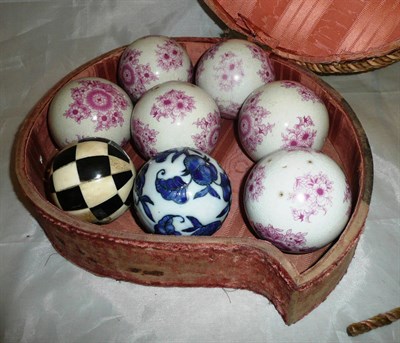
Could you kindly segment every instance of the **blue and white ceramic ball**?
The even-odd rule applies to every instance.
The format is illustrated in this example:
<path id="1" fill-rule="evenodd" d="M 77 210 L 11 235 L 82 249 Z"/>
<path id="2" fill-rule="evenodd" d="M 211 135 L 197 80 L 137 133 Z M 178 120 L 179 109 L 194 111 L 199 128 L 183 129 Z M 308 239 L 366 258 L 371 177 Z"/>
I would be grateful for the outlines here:
<path id="1" fill-rule="evenodd" d="M 174 148 L 158 154 L 146 162 L 140 170 L 134 182 L 134 207 L 143 227 L 147 232 L 166 235 L 207 236 L 211 235 L 219 229 L 229 212 L 231 203 L 231 187 L 229 179 L 226 173 L 214 159 L 205 153 L 189 148 Z"/>

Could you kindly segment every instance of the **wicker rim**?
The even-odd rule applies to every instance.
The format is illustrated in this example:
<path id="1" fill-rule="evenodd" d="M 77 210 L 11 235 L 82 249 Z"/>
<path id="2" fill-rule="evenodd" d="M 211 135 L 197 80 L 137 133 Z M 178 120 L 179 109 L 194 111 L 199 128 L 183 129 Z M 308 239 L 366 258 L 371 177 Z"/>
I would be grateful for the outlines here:
<path id="1" fill-rule="evenodd" d="M 306 62 L 295 60 L 291 60 L 298 64 L 318 74 L 324 75 L 329 74 L 339 74 L 360 73 L 374 70 L 382 68 L 390 65 L 396 62 L 400 61 L 400 48 L 382 56 L 363 59 L 352 61 L 335 62 L 327 63 L 316 63 Z"/>

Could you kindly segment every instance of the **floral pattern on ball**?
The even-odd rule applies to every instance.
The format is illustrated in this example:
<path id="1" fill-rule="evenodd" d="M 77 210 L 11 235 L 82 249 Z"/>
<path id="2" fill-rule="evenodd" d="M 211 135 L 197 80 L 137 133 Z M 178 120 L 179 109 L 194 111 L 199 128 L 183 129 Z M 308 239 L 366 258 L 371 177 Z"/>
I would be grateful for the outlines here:
<path id="1" fill-rule="evenodd" d="M 162 44 L 158 44 L 156 49 L 157 61 L 157 65 L 162 69 L 166 71 L 179 68 L 183 65 L 183 51 L 177 43 L 172 40 L 167 40 Z"/>
<path id="2" fill-rule="evenodd" d="M 174 221 L 177 220 L 182 224 L 188 222 L 192 225 L 187 228 L 182 230 L 183 233 L 189 233 L 194 236 L 208 236 L 213 234 L 221 225 L 221 221 L 218 220 L 205 225 L 204 225 L 196 218 L 192 216 L 187 216 L 183 217 L 178 215 L 167 215 L 160 219 L 154 227 L 154 233 L 159 234 L 179 236 L 183 234 L 175 228 Z"/>
<path id="3" fill-rule="evenodd" d="M 310 148 L 313 146 L 317 131 L 311 128 L 315 126 L 310 116 L 305 116 L 301 117 L 297 117 L 298 123 L 292 128 L 287 128 L 286 133 L 282 133 L 282 138 L 283 144 L 280 148 L 288 150 L 293 150 L 301 148 Z"/>
<path id="4" fill-rule="evenodd" d="M 214 165 L 206 158 L 198 155 L 191 149 L 186 148 L 175 152 L 172 158 L 173 161 L 177 159 L 180 155 L 185 155 L 184 162 L 185 168 L 182 172 L 181 176 L 176 176 L 171 179 L 166 179 L 161 178 L 165 171 L 161 169 L 157 175 L 156 184 L 156 188 L 157 190 L 165 200 L 170 200 L 179 203 L 184 203 L 188 201 L 186 191 L 191 182 L 194 182 L 199 185 L 204 187 L 194 195 L 194 199 L 206 196 L 208 194 L 219 199 L 221 198 L 212 186 L 222 187 L 224 201 L 229 201 L 231 189 L 227 176 L 222 173 L 218 174 L 218 172 Z M 155 162 L 164 162 L 167 157 L 172 153 L 168 150 L 159 154 L 155 158 Z M 189 181 L 184 181 L 181 177 L 190 175 Z M 216 183 L 218 176 L 222 179 L 220 184 Z"/>
<path id="5" fill-rule="evenodd" d="M 263 180 L 265 177 L 265 166 L 263 165 L 256 165 L 251 171 L 249 176 L 247 180 L 246 193 L 246 197 L 251 200 L 257 202 L 262 194 L 265 188 L 263 184 Z"/>
<path id="6" fill-rule="evenodd" d="M 132 122 L 132 128 L 133 136 L 135 143 L 139 146 L 139 151 L 143 151 L 147 156 L 151 157 L 157 154 L 157 151 L 154 146 L 156 144 L 157 140 L 158 131 L 149 127 L 149 124 L 144 123 L 138 119 L 134 119 Z"/>
<path id="7" fill-rule="evenodd" d="M 227 51 L 220 56 L 220 63 L 213 68 L 215 72 L 214 77 L 218 83 L 220 91 L 230 91 L 234 88 L 240 85 L 245 74 L 243 66 L 243 60 L 235 55 L 237 54 L 230 51 Z"/>
<path id="8" fill-rule="evenodd" d="M 150 115 L 158 121 L 162 118 L 171 118 L 171 123 L 175 123 L 177 119 L 181 120 L 190 112 L 194 109 L 196 109 L 194 97 L 188 95 L 183 91 L 173 89 L 157 97 L 156 100 L 151 109 Z"/>
<path id="9" fill-rule="evenodd" d="M 265 83 L 268 83 L 274 80 L 275 76 L 271 65 L 268 57 L 265 51 L 260 47 L 256 45 L 250 44 L 252 45 L 246 45 L 247 47 L 250 51 L 252 55 L 252 57 L 260 61 L 261 63 L 261 69 L 256 73 L 260 76 L 261 80 Z"/>
<path id="10" fill-rule="evenodd" d="M 221 225 L 229 211 L 231 202 L 231 187 L 229 179 L 225 172 L 219 172 L 207 157 L 189 148 L 167 150 L 158 154 L 154 158 L 154 162 L 161 165 L 160 169 L 156 172 L 155 188 L 164 200 L 173 202 L 179 205 L 183 205 L 190 201 L 208 196 L 221 199 L 221 197 L 215 189 L 220 187 L 222 198 L 226 205 L 219 214 L 216 215 L 215 220 L 208 223 L 202 223 L 198 218 L 188 215 L 172 214 L 174 213 L 163 215 L 161 219 L 155 220 L 152 212 L 155 203 L 151 197 L 144 193 L 144 187 L 146 180 L 146 175 L 149 165 L 145 164 L 138 174 L 135 183 L 134 191 L 136 196 L 136 205 L 140 204 L 147 218 L 154 223 L 153 228 L 155 233 L 173 235 L 187 235 L 200 236 L 213 234 Z M 172 163 L 176 162 L 182 155 L 184 167 L 180 175 L 168 178 L 163 178 L 166 172 L 162 167 L 163 162 L 170 158 Z M 192 182 L 202 187 L 193 196 L 193 199 L 188 191 L 188 187 Z M 186 228 L 177 231 L 176 225 L 184 224 Z"/>
<path id="11" fill-rule="evenodd" d="M 159 79 L 157 75 L 152 71 L 149 63 L 143 64 L 139 63 L 139 58 L 143 51 L 136 49 L 131 49 L 127 48 L 121 57 L 121 62 L 119 70 L 119 76 L 124 87 L 130 94 L 134 99 L 138 99 L 146 90 L 146 86 L 150 85 L 153 81 L 157 81 Z"/>
<path id="12" fill-rule="evenodd" d="M 311 101 L 314 103 L 323 103 L 322 101 L 313 91 L 298 83 L 293 81 L 289 81 L 285 80 L 287 81 L 282 81 L 282 87 L 287 88 L 296 88 L 298 93 L 301 97 L 303 101 Z"/>
<path id="13" fill-rule="evenodd" d="M 332 204 L 332 199 L 333 183 L 324 173 L 320 172 L 319 174 L 315 175 L 308 173 L 300 177 L 296 178 L 293 188 L 293 192 L 289 194 L 289 199 L 297 203 L 302 203 L 302 208 L 292 208 L 292 216 L 295 221 L 306 222 L 311 222 L 311 218 L 313 215 L 317 215 L 321 213 L 325 215 Z"/>
<path id="14" fill-rule="evenodd" d="M 124 122 L 123 113 L 128 107 L 128 103 L 127 99 L 123 97 L 113 85 L 97 80 L 80 80 L 78 82 L 79 86 L 71 89 L 71 95 L 74 100 L 64 114 L 65 118 L 71 118 L 80 124 L 82 120 L 89 118 L 95 123 L 95 132 L 100 131 L 106 131 L 114 127 L 122 126 Z"/>
<path id="15" fill-rule="evenodd" d="M 265 226 L 260 223 L 256 223 L 252 222 L 252 226 L 259 236 L 266 240 L 270 241 L 272 243 L 281 250 L 289 252 L 306 252 L 313 249 L 306 247 L 307 241 L 305 237 L 308 233 L 299 232 L 295 233 L 290 229 L 285 231 L 285 230 L 275 227 L 270 224 Z"/>
<path id="16" fill-rule="evenodd" d="M 208 153 L 212 151 L 216 145 L 217 141 L 219 137 L 220 129 L 220 115 L 218 111 L 212 113 L 208 113 L 207 117 L 199 119 L 193 123 L 197 128 L 201 129 L 201 132 L 192 136 L 192 138 L 195 143 L 196 148 L 204 152 Z"/>
<path id="17" fill-rule="evenodd" d="M 258 92 L 246 101 L 241 111 L 241 114 L 239 118 L 239 128 L 241 135 L 241 139 L 242 143 L 246 150 L 250 152 L 254 152 L 257 148 L 257 146 L 261 144 L 269 132 L 271 132 L 275 124 L 268 123 L 264 124 L 263 119 L 270 115 L 270 111 L 259 105 L 260 100 L 261 92 Z"/>

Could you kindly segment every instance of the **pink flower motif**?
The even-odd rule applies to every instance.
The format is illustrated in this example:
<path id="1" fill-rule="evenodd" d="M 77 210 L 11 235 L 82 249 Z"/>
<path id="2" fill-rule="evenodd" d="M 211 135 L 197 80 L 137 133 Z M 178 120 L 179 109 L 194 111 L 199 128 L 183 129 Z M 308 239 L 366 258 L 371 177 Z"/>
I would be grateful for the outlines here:
<path id="1" fill-rule="evenodd" d="M 117 127 L 118 125 L 122 126 L 124 120 L 121 113 L 119 112 L 115 112 L 112 114 L 106 115 L 102 115 L 97 118 L 97 125 L 95 131 L 97 131 L 110 128 L 111 127 Z"/>
<path id="2" fill-rule="evenodd" d="M 316 102 L 323 103 L 321 99 L 311 90 L 297 82 L 291 81 L 285 80 L 287 81 L 282 81 L 281 86 L 285 88 L 296 88 L 298 93 L 302 98 L 303 101 L 311 101 L 314 103 Z"/>
<path id="3" fill-rule="evenodd" d="M 140 81 L 139 84 L 143 87 L 145 86 L 143 85 L 147 85 L 154 81 L 158 80 L 158 76 L 152 72 L 149 64 L 139 64 L 136 69 L 136 72 Z"/>
<path id="4" fill-rule="evenodd" d="M 313 103 L 317 102 L 322 103 L 322 101 L 314 92 L 309 89 L 305 87 L 299 87 L 298 90 L 298 92 L 301 96 L 304 102 L 305 101 L 312 101 Z"/>
<path id="5" fill-rule="evenodd" d="M 264 124 L 264 120 L 262 120 L 271 114 L 268 110 L 261 106 L 259 104 L 261 94 L 262 93 L 258 92 L 245 102 L 244 106 L 241 110 L 241 114 L 239 120 L 239 128 L 241 136 L 241 140 L 243 145 L 247 151 L 255 151 L 259 145 L 263 142 L 264 138 L 267 134 L 271 132 L 275 124 L 268 123 Z"/>
<path id="6" fill-rule="evenodd" d="M 289 194 L 289 200 L 302 204 L 302 208 L 292 208 L 292 215 L 294 220 L 301 221 L 311 222 L 311 216 L 321 213 L 326 214 L 329 208 L 332 204 L 332 200 L 333 182 L 324 174 L 321 172 L 315 176 L 308 173 L 300 177 L 297 177 L 294 183 L 293 192 Z"/>
<path id="7" fill-rule="evenodd" d="M 235 87 L 240 85 L 245 74 L 243 66 L 243 60 L 237 57 L 235 53 L 231 52 L 224 52 L 220 57 L 220 63 L 213 68 L 215 72 L 214 77 L 218 83 L 219 87 L 221 91 L 231 91 Z"/>
<path id="8" fill-rule="evenodd" d="M 157 56 L 157 65 L 164 70 L 167 71 L 181 67 L 183 64 L 183 52 L 180 46 L 175 41 L 171 40 L 167 40 L 162 44 L 157 46 L 156 54 Z"/>
<path id="9" fill-rule="evenodd" d="M 182 119 L 191 111 L 196 108 L 194 99 L 192 96 L 186 95 L 184 91 L 176 90 L 173 89 L 157 97 L 155 102 L 152 107 L 150 114 L 159 121 L 161 117 L 167 118 L 171 118 L 173 123 L 178 119 Z"/>
<path id="10" fill-rule="evenodd" d="M 275 78 L 274 72 L 269 60 L 269 58 L 266 52 L 260 47 L 256 45 L 250 44 L 252 45 L 246 45 L 249 50 L 251 51 L 252 55 L 252 57 L 260 61 L 261 63 L 261 68 L 257 73 L 260 77 L 264 83 L 268 83 L 274 80 Z"/>
<path id="11" fill-rule="evenodd" d="M 204 56 L 205 61 L 206 60 L 210 59 L 214 59 L 215 56 L 218 51 L 223 43 L 223 42 L 216 44 L 212 46 L 212 47 L 208 49 Z"/>
<path id="12" fill-rule="evenodd" d="M 220 116 L 218 110 L 212 113 L 208 113 L 207 117 L 199 119 L 193 123 L 202 130 L 201 133 L 195 134 L 197 135 L 192 135 L 192 139 L 193 139 L 197 148 L 198 149 L 206 153 L 208 153 L 212 151 L 216 144 L 219 136 L 220 128 Z"/>
<path id="13" fill-rule="evenodd" d="M 257 202 L 265 189 L 264 184 L 263 186 L 263 181 L 265 177 L 265 166 L 261 165 L 256 165 L 251 171 L 247 181 L 246 192 L 246 197 L 251 200 Z"/>
<path id="14" fill-rule="evenodd" d="M 82 120 L 88 118 L 90 115 L 90 111 L 88 107 L 83 104 L 78 100 L 77 100 L 72 104 L 70 105 L 68 109 L 65 113 L 64 115 L 68 118 L 70 118 L 74 119 L 77 123 L 81 123 Z"/>
<path id="15" fill-rule="evenodd" d="M 151 157 L 157 154 L 157 151 L 154 146 L 157 141 L 156 136 L 160 133 L 156 130 L 150 128 L 148 124 L 144 124 L 143 122 L 138 119 L 134 119 L 132 122 L 132 130 L 134 133 L 133 137 L 135 142 L 138 146 L 140 151 L 141 151 L 147 156 Z"/>
<path id="16" fill-rule="evenodd" d="M 297 117 L 299 122 L 292 129 L 288 128 L 286 129 L 286 133 L 282 133 L 282 140 L 283 144 L 281 147 L 282 149 L 291 150 L 306 148 L 310 148 L 313 146 L 317 131 L 309 128 L 315 126 L 310 116 L 305 116 L 303 117 Z"/>
<path id="17" fill-rule="evenodd" d="M 127 48 L 122 55 L 118 73 L 122 84 L 131 97 L 135 100 L 141 97 L 147 89 L 146 86 L 148 86 L 154 81 L 159 80 L 158 76 L 154 73 L 152 71 L 149 63 L 143 64 L 139 63 L 139 58 L 143 51 L 136 49 L 131 49 Z"/>
<path id="18" fill-rule="evenodd" d="M 128 107 L 128 100 L 111 84 L 105 83 L 100 80 L 80 80 L 78 82 L 79 86 L 71 89 L 71 95 L 74 100 L 64 114 L 65 117 L 73 119 L 80 125 L 81 121 L 90 117 L 95 124 L 95 131 L 109 130 L 112 127 L 122 126 L 124 122 L 123 113 Z"/>
<path id="19" fill-rule="evenodd" d="M 305 236 L 308 233 L 297 232 L 299 233 L 293 233 L 291 229 L 289 229 L 284 236 L 283 242 L 286 247 L 291 251 L 297 250 L 300 247 L 304 245 L 306 241 Z"/>
<path id="20" fill-rule="evenodd" d="M 291 229 L 284 231 L 283 229 L 277 228 L 269 224 L 265 226 L 260 223 L 256 223 L 252 222 L 251 224 L 259 236 L 271 242 L 280 249 L 284 251 L 295 252 L 304 252 L 310 249 L 305 247 L 307 242 L 305 236 L 308 234 L 301 232 L 293 233 Z"/>
<path id="21" fill-rule="evenodd" d="M 121 67 L 121 73 L 122 79 L 125 85 L 128 86 L 132 86 L 135 82 L 135 74 L 133 68 L 129 65 L 126 64 Z"/>
<path id="22" fill-rule="evenodd" d="M 113 106 L 112 99 L 111 95 L 109 94 L 105 91 L 101 89 L 94 89 L 87 92 L 86 99 L 89 106 L 90 107 L 97 110 L 102 111 L 108 111 Z"/>

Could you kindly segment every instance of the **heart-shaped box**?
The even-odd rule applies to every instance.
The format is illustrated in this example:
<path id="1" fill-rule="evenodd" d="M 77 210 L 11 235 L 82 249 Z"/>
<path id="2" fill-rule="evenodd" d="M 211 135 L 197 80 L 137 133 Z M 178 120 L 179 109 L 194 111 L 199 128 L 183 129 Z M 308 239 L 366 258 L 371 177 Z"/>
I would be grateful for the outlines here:
<path id="1" fill-rule="evenodd" d="M 246 221 L 240 199 L 244 179 L 253 164 L 239 146 L 234 121 L 224 119 L 218 144 L 212 155 L 221 164 L 231 178 L 233 197 L 232 208 L 221 229 L 211 237 L 182 237 L 147 234 L 138 225 L 129 211 L 112 223 L 100 226 L 83 222 L 62 211 L 47 200 L 45 186 L 46 170 L 57 149 L 50 137 L 47 121 L 47 115 L 50 102 L 59 89 L 71 80 L 83 77 L 96 76 L 116 82 L 118 61 L 125 47 L 119 47 L 81 66 L 63 78 L 37 103 L 23 123 L 17 136 L 14 157 L 14 165 L 20 192 L 27 206 L 36 218 L 57 251 L 68 260 L 95 274 L 147 285 L 175 286 L 224 287 L 247 289 L 267 297 L 275 306 L 287 324 L 295 323 L 321 303 L 335 287 L 345 273 L 353 256 L 367 217 L 372 189 L 373 171 L 372 157 L 367 138 L 361 125 L 351 108 L 339 94 L 314 74 L 272 53 L 271 58 L 278 79 L 298 81 L 315 92 L 325 103 L 329 111 L 330 129 L 323 151 L 341 165 L 349 181 L 353 196 L 352 212 L 350 220 L 345 229 L 335 242 L 312 253 L 297 255 L 285 254 L 268 242 L 255 237 Z M 187 50 L 194 64 L 210 46 L 222 41 L 218 38 L 176 38 Z M 128 143 L 126 150 L 138 169 L 144 162 Z"/>

